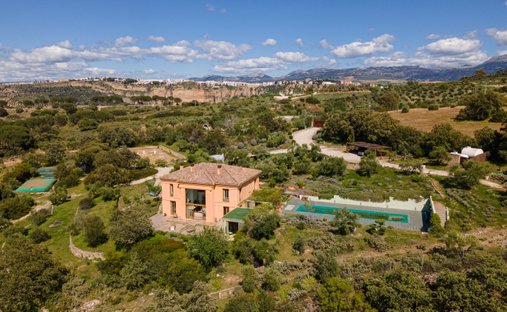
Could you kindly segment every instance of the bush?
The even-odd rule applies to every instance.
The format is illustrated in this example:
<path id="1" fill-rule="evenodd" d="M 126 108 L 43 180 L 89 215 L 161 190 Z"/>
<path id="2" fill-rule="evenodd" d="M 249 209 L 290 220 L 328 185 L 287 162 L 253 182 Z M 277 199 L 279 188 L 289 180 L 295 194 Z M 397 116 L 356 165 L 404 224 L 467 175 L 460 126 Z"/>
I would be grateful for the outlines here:
<path id="1" fill-rule="evenodd" d="M 305 102 L 311 104 L 319 104 L 320 102 L 321 101 L 317 98 L 313 96 L 312 96 L 305 98 Z"/>
<path id="2" fill-rule="evenodd" d="M 129 248 L 138 242 L 152 235 L 153 229 L 150 219 L 141 211 L 136 207 L 134 207 L 124 211 L 117 211 L 112 215 L 110 235 L 119 247 L 125 247 Z"/>
<path id="3" fill-rule="evenodd" d="M 33 213 L 30 218 L 32 223 L 37 226 L 38 226 L 44 223 L 48 218 L 51 215 L 51 211 L 48 209 L 41 209 L 43 210 L 39 210 Z"/>
<path id="4" fill-rule="evenodd" d="M 375 235 L 366 236 L 364 239 L 368 246 L 373 249 L 380 252 L 380 251 L 384 251 L 388 249 L 388 245 L 380 235 L 374 234 Z"/>
<path id="5" fill-rule="evenodd" d="M 265 208 L 259 207 L 248 214 L 245 220 L 245 224 L 243 228 L 250 237 L 257 240 L 264 239 L 262 238 L 269 239 L 274 235 L 274 231 L 279 227 L 280 223 L 280 216 L 276 212 L 272 212 Z"/>
<path id="6" fill-rule="evenodd" d="M 95 202 L 93 198 L 91 197 L 85 197 L 79 201 L 79 208 L 83 210 L 87 210 L 92 208 L 95 206 Z"/>
<path id="7" fill-rule="evenodd" d="M 23 195 L 17 195 L 14 197 L 8 198 L 0 201 L 0 217 L 7 219 L 17 219 L 29 213 L 30 209 L 34 205 L 34 201 L 31 197 Z"/>
<path id="8" fill-rule="evenodd" d="M 85 240 L 90 247 L 95 247 L 106 242 L 108 239 L 107 235 L 105 232 L 105 227 L 103 222 L 99 216 L 92 215 L 85 216 L 82 224 L 84 235 Z"/>
<path id="9" fill-rule="evenodd" d="M 445 230 L 444 229 L 441 224 L 441 220 L 438 214 L 436 213 L 432 213 L 432 215 L 430 219 L 430 227 L 429 229 L 430 233 L 437 235 L 439 235 L 443 234 Z"/>
<path id="10" fill-rule="evenodd" d="M 52 238 L 51 237 L 49 233 L 43 230 L 38 227 L 36 227 L 30 234 L 30 238 L 31 238 L 33 242 L 38 244 L 40 243 L 48 240 Z"/>
<path id="11" fill-rule="evenodd" d="M 209 268 L 215 267 L 219 265 L 227 258 L 229 247 L 227 238 L 225 234 L 222 230 L 214 228 L 206 227 L 203 232 L 196 235 L 191 236 L 187 244 L 187 249 L 190 255 L 200 262 L 204 267 Z"/>
<path id="12" fill-rule="evenodd" d="M 401 112 L 402 113 L 409 113 L 409 106 L 407 105 L 403 105 Z"/>
<path id="13" fill-rule="evenodd" d="M 335 228 L 338 234 L 347 235 L 351 233 L 355 230 L 358 225 L 357 220 L 358 216 L 351 212 L 346 209 L 340 209 L 335 212 L 335 216 L 332 224 Z"/>
<path id="14" fill-rule="evenodd" d="M 300 236 L 297 236 L 293 243 L 292 247 L 294 251 L 295 251 L 299 254 L 303 254 L 305 250 L 306 242 L 303 236 L 299 235 Z"/>
<path id="15" fill-rule="evenodd" d="M 439 110 L 439 105 L 437 104 L 431 104 L 428 106 L 428 110 L 430 111 L 434 111 Z"/>
<path id="16" fill-rule="evenodd" d="M 265 290 L 272 291 L 277 291 L 280 287 L 281 282 L 280 281 L 280 275 L 277 270 L 276 271 L 273 267 L 269 267 L 264 273 L 261 287 Z"/>
<path id="17" fill-rule="evenodd" d="M 2 107 L 0 107 L 0 117 L 5 117 L 9 115 L 6 109 Z"/>
<path id="18" fill-rule="evenodd" d="M 318 280 L 322 282 L 332 277 L 337 276 L 338 272 L 338 265 L 335 258 L 333 254 L 328 252 L 318 252 L 315 257 L 315 269 L 316 271 L 315 276 Z"/>
<path id="19" fill-rule="evenodd" d="M 251 266 L 247 266 L 243 271 L 243 279 L 241 283 L 242 288 L 245 292 L 250 293 L 255 291 L 257 287 L 258 275 L 255 269 Z"/>
<path id="20" fill-rule="evenodd" d="M 67 201 L 68 199 L 68 194 L 66 188 L 62 187 L 56 187 L 49 197 L 49 199 L 53 205 L 60 205 Z"/>
<path id="21" fill-rule="evenodd" d="M 314 174 L 316 176 L 323 176 L 332 177 L 341 176 L 345 174 L 346 168 L 346 163 L 343 158 L 331 157 L 327 157 L 317 164 L 316 170 Z"/>

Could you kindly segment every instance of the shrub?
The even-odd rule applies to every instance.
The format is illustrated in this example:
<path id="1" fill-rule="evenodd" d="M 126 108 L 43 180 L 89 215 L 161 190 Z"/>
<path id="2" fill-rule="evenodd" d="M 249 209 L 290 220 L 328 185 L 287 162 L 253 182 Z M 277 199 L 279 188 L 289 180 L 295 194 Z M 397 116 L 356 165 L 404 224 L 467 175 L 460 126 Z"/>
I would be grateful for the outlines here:
<path id="1" fill-rule="evenodd" d="M 409 106 L 407 105 L 403 105 L 401 112 L 402 113 L 408 113 L 409 111 Z"/>
<path id="2" fill-rule="evenodd" d="M 115 240 L 116 244 L 120 247 L 126 247 L 128 248 L 132 246 L 136 243 L 152 235 L 153 229 L 150 219 L 135 207 L 134 207 L 124 211 L 116 211 L 112 217 L 110 234 L 111 238 Z"/>
<path id="3" fill-rule="evenodd" d="M 319 104 L 320 102 L 321 101 L 317 98 L 313 96 L 312 96 L 305 98 L 305 102 L 311 104 Z"/>
<path id="4" fill-rule="evenodd" d="M 84 217 L 82 225 L 83 229 L 84 235 L 85 240 L 90 247 L 95 247 L 106 242 L 108 239 L 107 235 L 105 232 L 105 227 L 103 222 L 100 217 L 93 215 L 88 215 Z"/>
<path id="5" fill-rule="evenodd" d="M 297 236 L 293 243 L 292 247 L 294 251 L 295 251 L 299 254 L 303 254 L 305 250 L 306 242 L 303 236 L 299 235 L 300 236 Z"/>
<path id="6" fill-rule="evenodd" d="M 272 291 L 277 291 L 280 287 L 281 282 L 280 281 L 280 274 L 273 267 L 269 267 L 264 273 L 262 283 L 261 287 L 265 290 Z"/>
<path id="7" fill-rule="evenodd" d="M 8 198 L 0 201 L 0 217 L 7 219 L 16 219 L 26 215 L 34 204 L 33 198 L 23 195 L 17 195 L 14 197 Z"/>
<path id="8" fill-rule="evenodd" d="M 227 238 L 222 230 L 206 227 L 203 232 L 196 235 L 191 236 L 187 244 L 187 249 L 190 255 L 200 262 L 204 267 L 209 268 L 215 267 L 219 265 L 227 258 L 229 247 Z"/>
<path id="9" fill-rule="evenodd" d="M 318 252 L 315 257 L 315 269 L 316 271 L 315 276 L 318 280 L 322 282 L 332 277 L 337 276 L 338 272 L 338 265 L 334 256 L 334 255 L 328 252 Z"/>
<path id="10" fill-rule="evenodd" d="M 242 279 L 241 285 L 244 291 L 248 293 L 254 292 L 257 286 L 258 276 L 258 275 L 255 269 L 251 266 L 247 266 L 243 271 L 243 281 Z"/>
<path id="11" fill-rule="evenodd" d="M 428 106 L 428 110 L 431 111 L 435 111 L 439 109 L 439 105 L 437 104 L 431 104 Z"/>
<path id="12" fill-rule="evenodd" d="M 52 193 L 49 197 L 49 199 L 53 205 L 58 205 L 62 204 L 67 201 L 68 198 L 68 194 L 66 188 L 62 187 L 56 187 Z"/>
<path id="13" fill-rule="evenodd" d="M 248 234 L 251 238 L 259 240 L 263 238 L 268 239 L 274 235 L 274 231 L 279 227 L 280 223 L 280 216 L 275 212 L 271 212 L 265 208 L 259 207 L 248 214 L 245 220 L 245 224 L 244 229 Z"/>
<path id="14" fill-rule="evenodd" d="M 37 226 L 38 226 L 44 223 L 48 218 L 51 214 L 50 210 L 48 209 L 41 209 L 43 210 L 39 210 L 33 213 L 30 218 L 32 223 Z"/>
<path id="15" fill-rule="evenodd" d="M 375 235 L 366 236 L 364 239 L 366 243 L 367 243 L 369 247 L 377 251 L 384 251 L 388 249 L 388 245 L 380 235 L 374 234 Z"/>
<path id="16" fill-rule="evenodd" d="M 40 243 L 48 240 L 52 238 L 51 237 L 49 233 L 37 227 L 30 233 L 30 238 L 31 238 L 33 242 L 38 244 Z"/>
<path id="17" fill-rule="evenodd" d="M 335 216 L 332 224 L 335 228 L 338 234 L 347 235 L 353 232 L 358 225 L 357 220 L 357 215 L 351 212 L 346 209 L 340 209 L 335 212 Z"/>
<path id="18" fill-rule="evenodd" d="M 79 201 L 79 208 L 83 210 L 87 210 L 90 209 L 95 206 L 95 202 L 93 198 L 91 197 L 85 197 Z"/>

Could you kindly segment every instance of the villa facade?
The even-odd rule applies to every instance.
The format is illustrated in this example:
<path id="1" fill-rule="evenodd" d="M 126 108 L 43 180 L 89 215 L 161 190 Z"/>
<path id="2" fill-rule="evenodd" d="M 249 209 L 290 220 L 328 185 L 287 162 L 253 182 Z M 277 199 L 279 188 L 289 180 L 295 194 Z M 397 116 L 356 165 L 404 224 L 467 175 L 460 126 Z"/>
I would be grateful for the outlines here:
<path id="1" fill-rule="evenodd" d="M 184 220 L 197 220 L 212 224 L 222 219 L 225 214 L 241 206 L 247 198 L 251 196 L 254 190 L 259 189 L 259 178 L 261 171 L 253 169 L 216 163 L 198 163 L 171 173 L 161 178 L 162 194 L 162 210 L 164 215 Z"/>

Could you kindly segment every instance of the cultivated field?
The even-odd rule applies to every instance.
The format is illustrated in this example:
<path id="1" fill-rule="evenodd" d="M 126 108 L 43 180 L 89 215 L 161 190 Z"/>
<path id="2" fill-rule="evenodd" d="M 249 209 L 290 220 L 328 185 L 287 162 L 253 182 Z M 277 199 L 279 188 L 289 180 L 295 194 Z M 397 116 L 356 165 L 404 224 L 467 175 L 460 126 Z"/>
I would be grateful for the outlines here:
<path id="1" fill-rule="evenodd" d="M 429 132 L 435 124 L 444 123 L 449 123 L 457 130 L 466 135 L 473 137 L 475 131 L 487 126 L 498 131 L 501 127 L 501 123 L 493 123 L 485 121 L 455 121 L 454 118 L 463 107 L 458 106 L 453 108 L 449 107 L 444 107 L 434 111 L 430 111 L 425 108 L 418 108 L 412 109 L 407 113 L 401 113 L 401 111 L 395 111 L 389 112 L 392 117 L 400 121 L 402 125 L 409 126 L 425 132 Z"/>

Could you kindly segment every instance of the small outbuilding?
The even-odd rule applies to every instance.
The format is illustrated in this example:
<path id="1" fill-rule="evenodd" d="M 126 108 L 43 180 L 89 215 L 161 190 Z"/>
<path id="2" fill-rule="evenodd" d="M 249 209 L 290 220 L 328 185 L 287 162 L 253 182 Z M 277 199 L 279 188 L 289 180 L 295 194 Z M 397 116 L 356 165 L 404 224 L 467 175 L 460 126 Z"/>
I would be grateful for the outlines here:
<path id="1" fill-rule="evenodd" d="M 463 148 L 460 153 L 456 152 L 457 151 L 449 153 L 451 154 L 451 163 L 454 164 L 459 164 L 465 161 L 483 162 L 486 161 L 488 156 L 489 156 L 489 152 L 485 152 L 481 149 L 479 148 L 475 148 L 468 146 L 467 146 Z"/>

